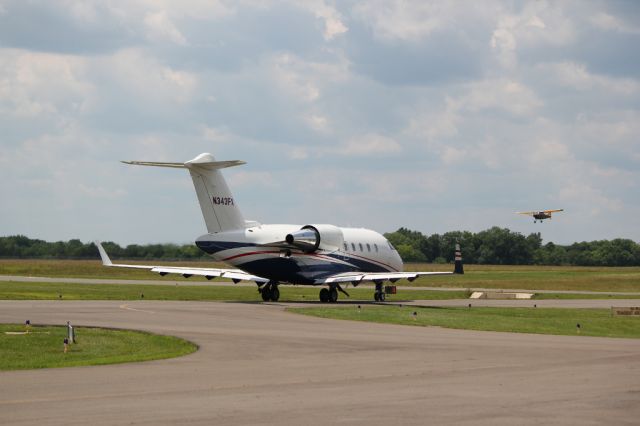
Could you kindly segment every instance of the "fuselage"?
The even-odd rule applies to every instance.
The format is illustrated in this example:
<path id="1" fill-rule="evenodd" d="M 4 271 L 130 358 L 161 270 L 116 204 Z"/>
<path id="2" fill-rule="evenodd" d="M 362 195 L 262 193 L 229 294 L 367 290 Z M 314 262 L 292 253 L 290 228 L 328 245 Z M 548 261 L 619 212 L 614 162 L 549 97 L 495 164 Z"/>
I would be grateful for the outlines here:
<path id="1" fill-rule="evenodd" d="M 533 214 L 533 217 L 538 220 L 542 220 L 546 219 L 551 218 L 551 213 L 542 212 L 538 212 L 538 213 Z"/>
<path id="2" fill-rule="evenodd" d="M 276 282 L 299 284 L 315 284 L 316 280 L 341 273 L 354 272 L 399 272 L 403 270 L 403 263 L 398 253 L 385 237 L 374 231 L 361 228 L 342 228 L 326 225 L 319 227 L 321 231 L 329 226 L 332 232 L 324 241 L 322 232 L 317 250 L 307 251 L 283 244 L 287 236 L 300 230 L 301 225 L 257 225 L 248 228 L 201 235 L 196 241 L 196 245 L 215 259 L 229 264 L 248 273 L 263 277 Z"/>

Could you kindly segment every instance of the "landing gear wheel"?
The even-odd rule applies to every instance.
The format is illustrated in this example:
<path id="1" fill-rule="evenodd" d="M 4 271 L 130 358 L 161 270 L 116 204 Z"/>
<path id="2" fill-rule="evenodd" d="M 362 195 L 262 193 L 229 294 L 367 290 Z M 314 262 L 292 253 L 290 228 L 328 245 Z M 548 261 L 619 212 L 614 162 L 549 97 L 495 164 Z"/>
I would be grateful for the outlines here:
<path id="1" fill-rule="evenodd" d="M 266 286 L 263 289 L 262 287 L 261 294 L 262 300 L 266 302 L 270 300 L 270 288 Z"/>
<path id="2" fill-rule="evenodd" d="M 270 299 L 275 302 L 277 302 L 279 299 L 280 294 L 279 290 L 277 286 L 272 286 L 269 293 L 270 293 Z"/>
<path id="3" fill-rule="evenodd" d="M 319 297 L 321 302 L 323 303 L 327 303 L 329 300 L 330 295 L 329 294 L 329 290 L 326 288 L 324 288 L 320 290 Z"/>
<path id="4" fill-rule="evenodd" d="M 385 293 L 383 292 L 382 291 L 379 295 L 379 300 L 380 302 L 384 302 L 385 300 Z"/>
<path id="5" fill-rule="evenodd" d="M 379 301 L 379 294 L 380 293 L 376 292 L 374 294 L 374 299 L 376 302 Z"/>
<path id="6" fill-rule="evenodd" d="M 329 302 L 332 303 L 336 303 L 338 299 L 338 293 L 336 288 L 334 287 L 329 290 Z"/>

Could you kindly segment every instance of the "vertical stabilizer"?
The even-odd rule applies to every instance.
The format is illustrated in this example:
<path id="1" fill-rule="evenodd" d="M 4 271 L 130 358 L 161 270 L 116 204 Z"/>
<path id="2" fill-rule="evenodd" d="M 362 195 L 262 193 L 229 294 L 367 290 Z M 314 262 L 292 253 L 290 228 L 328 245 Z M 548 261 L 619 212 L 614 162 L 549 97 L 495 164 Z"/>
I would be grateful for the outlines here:
<path id="1" fill-rule="evenodd" d="M 188 169 L 192 178 L 208 232 L 212 233 L 245 228 L 245 221 L 219 169 L 245 164 L 243 161 L 236 160 L 230 161 L 217 161 L 210 153 L 204 153 L 191 160 L 184 163 L 152 162 L 136 161 L 122 161 L 126 164 L 176 168 L 184 168 Z"/>
<path id="2" fill-rule="evenodd" d="M 246 225 L 244 219 L 231 192 L 228 187 L 225 180 L 220 171 L 221 168 L 244 164 L 240 161 L 230 161 L 216 162 L 212 154 L 204 153 L 184 164 L 189 169 L 201 208 L 208 232 L 213 233 L 236 229 L 243 229 Z"/>

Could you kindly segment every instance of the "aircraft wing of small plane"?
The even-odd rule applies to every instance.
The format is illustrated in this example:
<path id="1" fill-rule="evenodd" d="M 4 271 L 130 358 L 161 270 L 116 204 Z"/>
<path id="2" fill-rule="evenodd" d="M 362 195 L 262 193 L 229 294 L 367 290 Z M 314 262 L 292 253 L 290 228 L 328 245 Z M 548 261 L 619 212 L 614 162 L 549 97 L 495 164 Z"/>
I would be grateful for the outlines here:
<path id="1" fill-rule="evenodd" d="M 533 211 L 521 212 L 515 212 L 518 214 L 527 215 L 531 215 L 543 213 L 551 213 L 564 211 L 564 209 L 552 209 L 550 210 Z"/>
<path id="2" fill-rule="evenodd" d="M 104 266 L 111 267 L 119 267 L 143 269 L 158 273 L 163 276 L 169 274 L 179 274 L 186 278 L 196 275 L 205 277 L 211 279 L 218 277 L 226 278 L 231 280 L 235 283 L 242 281 L 252 281 L 258 283 L 267 283 L 269 280 L 265 278 L 249 274 L 241 270 L 237 269 L 204 268 L 182 267 L 173 267 L 149 265 L 114 264 L 99 241 L 94 241 L 97 246 Z"/>

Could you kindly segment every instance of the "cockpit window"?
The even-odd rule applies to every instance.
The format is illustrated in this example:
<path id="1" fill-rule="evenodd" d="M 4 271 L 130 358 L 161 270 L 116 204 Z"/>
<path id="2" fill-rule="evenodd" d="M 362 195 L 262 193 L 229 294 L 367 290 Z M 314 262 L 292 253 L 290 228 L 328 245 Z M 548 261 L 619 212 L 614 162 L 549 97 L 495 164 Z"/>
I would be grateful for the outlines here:
<path id="1" fill-rule="evenodd" d="M 356 247 L 354 243 L 351 243 L 352 251 L 356 252 L 354 251 L 356 251 Z"/>
<path id="2" fill-rule="evenodd" d="M 344 243 L 344 250 L 347 251 L 348 251 L 348 245 L 345 241 Z"/>
<path id="3" fill-rule="evenodd" d="M 362 243 L 359 243 L 359 247 L 361 252 L 365 251 L 363 250 L 363 246 Z"/>
<path id="4" fill-rule="evenodd" d="M 395 247 L 388 241 L 387 242 L 388 244 L 390 249 L 393 251 L 396 251 Z"/>
<path id="5" fill-rule="evenodd" d="M 369 243 L 366 243 L 367 251 L 370 252 L 371 252 L 371 247 Z"/>

